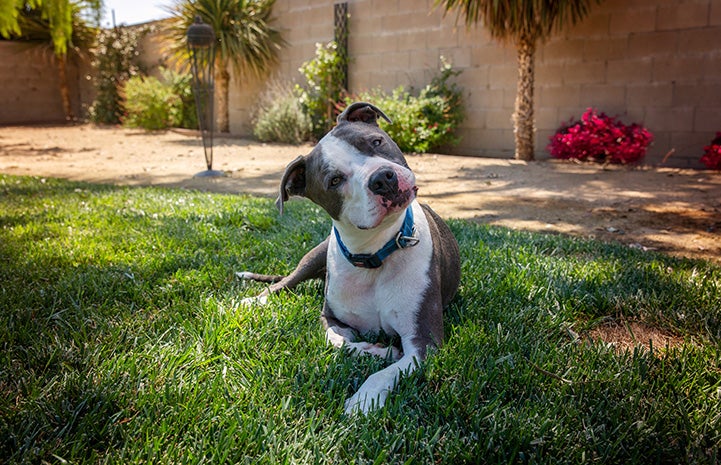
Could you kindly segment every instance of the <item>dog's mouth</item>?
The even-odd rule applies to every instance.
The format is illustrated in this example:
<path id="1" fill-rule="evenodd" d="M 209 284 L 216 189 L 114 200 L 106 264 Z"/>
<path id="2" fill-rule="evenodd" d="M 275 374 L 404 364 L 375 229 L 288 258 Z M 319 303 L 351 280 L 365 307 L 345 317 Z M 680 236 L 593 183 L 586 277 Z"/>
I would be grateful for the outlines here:
<path id="1" fill-rule="evenodd" d="M 377 206 L 374 210 L 374 215 L 375 221 L 367 225 L 356 225 L 357 228 L 363 230 L 371 230 L 381 225 L 388 215 L 405 210 L 412 202 L 416 198 L 418 187 L 414 185 L 408 189 L 396 191 L 389 195 L 378 196 L 378 202 Z"/>

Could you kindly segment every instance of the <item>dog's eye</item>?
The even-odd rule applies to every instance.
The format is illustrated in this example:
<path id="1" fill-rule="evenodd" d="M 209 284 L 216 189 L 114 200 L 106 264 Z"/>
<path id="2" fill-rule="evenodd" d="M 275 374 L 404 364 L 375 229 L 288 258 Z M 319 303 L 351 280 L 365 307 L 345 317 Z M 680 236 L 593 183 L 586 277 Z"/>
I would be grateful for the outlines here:
<path id="1" fill-rule="evenodd" d="M 343 180 L 342 176 L 335 176 L 331 178 L 328 183 L 329 187 L 336 187 L 340 185 Z"/>
<path id="2" fill-rule="evenodd" d="M 382 143 L 382 139 L 374 139 L 372 142 L 373 147 L 377 147 L 381 145 Z"/>

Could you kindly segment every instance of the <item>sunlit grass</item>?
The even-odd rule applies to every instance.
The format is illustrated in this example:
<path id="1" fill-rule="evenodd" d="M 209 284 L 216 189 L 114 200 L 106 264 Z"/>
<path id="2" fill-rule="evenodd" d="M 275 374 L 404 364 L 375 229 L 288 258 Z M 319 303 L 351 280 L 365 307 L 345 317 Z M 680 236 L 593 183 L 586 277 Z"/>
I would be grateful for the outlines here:
<path id="1" fill-rule="evenodd" d="M 138 189 L 0 176 L 0 456 L 9 462 L 134 463 L 468 463 L 489 462 L 580 463 L 587 460 L 605 463 L 715 463 L 721 443 L 721 369 L 720 364 L 721 268 L 706 262 L 674 259 L 614 245 L 450 221 L 463 253 L 463 277 L 459 294 L 446 314 L 446 343 L 390 397 L 387 408 L 366 418 L 343 416 L 343 400 L 385 362 L 371 358 L 354 358 L 326 346 L 318 317 L 322 300 L 322 283 L 305 283 L 293 292 L 271 297 L 268 307 L 239 308 L 238 301 L 263 289 L 260 285 L 237 282 L 233 272 L 246 269 L 284 274 L 328 232 L 329 222 L 321 210 L 307 202 L 292 202 L 280 218 L 270 199 L 148 188 Z M 619 353 L 607 344 L 580 342 L 573 336 L 607 318 L 639 320 L 686 338 L 681 347 Z"/>

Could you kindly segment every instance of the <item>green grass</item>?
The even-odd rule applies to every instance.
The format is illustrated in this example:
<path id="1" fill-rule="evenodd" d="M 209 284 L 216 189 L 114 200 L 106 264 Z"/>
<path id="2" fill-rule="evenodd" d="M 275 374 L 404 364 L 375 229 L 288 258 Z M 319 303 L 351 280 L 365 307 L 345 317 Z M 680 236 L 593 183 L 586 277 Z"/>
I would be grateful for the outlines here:
<path id="1" fill-rule="evenodd" d="M 318 317 L 322 299 L 321 282 L 304 283 L 295 292 L 274 296 L 266 308 L 239 309 L 238 300 L 261 291 L 262 286 L 235 281 L 234 271 L 286 272 L 328 232 L 329 222 L 321 210 L 307 202 L 294 202 L 280 218 L 269 199 L 147 188 L 122 188 L 0 175 L 0 460 L 16 463 L 436 463 L 718 463 L 721 440 L 721 267 L 701 261 L 680 260 L 609 244 L 451 221 L 463 253 L 463 277 L 459 295 L 446 313 L 446 343 L 390 397 L 386 408 L 366 418 L 343 416 L 343 400 L 385 362 L 371 358 L 355 359 L 326 345 Z M 578 333 L 609 317 L 643 321 L 685 337 L 686 343 L 675 349 L 618 353 L 604 344 L 576 343 L 569 328 Z"/>

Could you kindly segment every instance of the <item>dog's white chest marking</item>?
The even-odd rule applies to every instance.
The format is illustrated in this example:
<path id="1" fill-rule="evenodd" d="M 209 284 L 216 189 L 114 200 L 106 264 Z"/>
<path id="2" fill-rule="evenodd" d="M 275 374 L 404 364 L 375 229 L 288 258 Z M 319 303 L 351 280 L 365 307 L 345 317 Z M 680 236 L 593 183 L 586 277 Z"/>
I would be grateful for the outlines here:
<path id="1" fill-rule="evenodd" d="M 336 318 L 362 333 L 376 333 L 381 330 L 391 335 L 409 336 L 414 329 L 415 313 L 423 297 L 423 292 L 428 284 L 428 271 L 432 249 L 432 241 L 424 213 L 417 202 L 413 202 L 416 231 L 416 235 L 421 241 L 411 249 L 395 251 L 378 269 L 360 269 L 352 265 L 340 252 L 337 243 L 332 234 L 328 255 L 328 281 L 326 298 Z"/>

